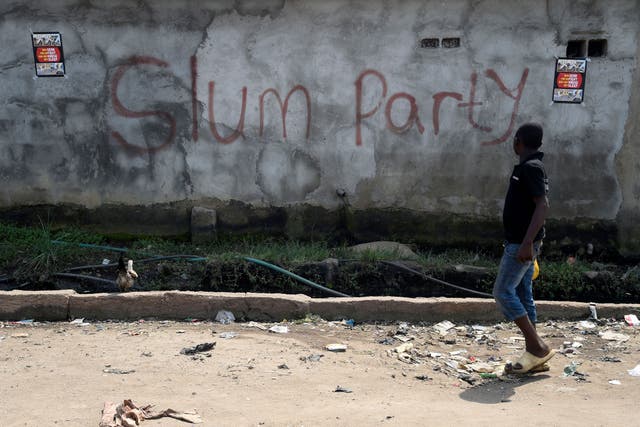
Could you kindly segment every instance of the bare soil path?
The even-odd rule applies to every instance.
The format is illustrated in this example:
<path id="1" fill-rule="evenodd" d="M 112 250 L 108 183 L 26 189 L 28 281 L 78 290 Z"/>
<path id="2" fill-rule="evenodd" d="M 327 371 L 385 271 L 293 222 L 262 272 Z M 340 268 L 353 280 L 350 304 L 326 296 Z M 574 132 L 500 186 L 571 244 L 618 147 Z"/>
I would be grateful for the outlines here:
<path id="1" fill-rule="evenodd" d="M 197 410 L 207 426 L 450 426 L 589 426 L 640 425 L 637 415 L 640 379 L 627 373 L 640 363 L 640 330 L 615 322 L 581 326 L 579 322 L 547 322 L 539 330 L 555 348 L 562 349 L 564 341 L 574 348 L 553 358 L 548 372 L 517 378 L 483 379 L 469 367 L 475 363 L 514 359 L 522 352 L 517 331 L 508 324 L 453 328 L 442 335 L 430 325 L 356 325 L 353 329 L 341 323 L 312 319 L 308 322 L 281 323 L 290 329 L 286 334 L 271 333 L 245 323 L 224 325 L 210 322 L 104 322 L 81 325 L 66 323 L 0 323 L 0 425 L 6 427 L 29 426 L 98 427 L 104 402 L 130 399 L 139 404 L 153 403 L 158 409 Z M 214 350 L 192 356 L 180 354 L 182 348 L 216 341 Z M 175 419 L 144 421 L 143 426 L 188 426 Z M 324 348 L 331 343 L 347 344 L 347 352 L 333 353 Z M 575 361 L 579 375 L 563 376 L 563 369 Z M 414 346 L 399 355 L 393 350 L 405 342 Z M 238 333 L 234 338 L 223 338 L 226 331 Z M 135 371 L 125 374 L 109 373 L 109 370 Z M 335 392 L 338 385 L 353 392 Z"/>

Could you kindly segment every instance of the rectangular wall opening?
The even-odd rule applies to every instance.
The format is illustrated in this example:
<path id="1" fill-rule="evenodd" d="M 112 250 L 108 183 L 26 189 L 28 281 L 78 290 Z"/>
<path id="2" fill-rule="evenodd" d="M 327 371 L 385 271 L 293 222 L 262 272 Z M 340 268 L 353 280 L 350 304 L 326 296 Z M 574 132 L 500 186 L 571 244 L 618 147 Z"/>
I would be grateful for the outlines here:
<path id="1" fill-rule="evenodd" d="M 607 39 L 595 39 L 593 40 L 589 40 L 588 47 L 588 57 L 602 57 L 606 56 L 607 50 Z"/>
<path id="2" fill-rule="evenodd" d="M 566 57 L 571 58 L 582 58 L 586 56 L 587 52 L 587 45 L 585 40 L 570 40 L 567 45 L 566 52 Z"/>

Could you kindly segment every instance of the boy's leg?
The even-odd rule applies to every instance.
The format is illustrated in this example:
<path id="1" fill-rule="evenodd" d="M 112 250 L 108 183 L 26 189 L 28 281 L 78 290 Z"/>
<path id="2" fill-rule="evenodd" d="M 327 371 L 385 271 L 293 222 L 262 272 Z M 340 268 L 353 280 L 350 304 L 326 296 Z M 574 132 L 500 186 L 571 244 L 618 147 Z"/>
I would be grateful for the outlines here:
<path id="1" fill-rule="evenodd" d="M 516 259 L 516 255 L 519 248 L 518 244 L 507 244 L 501 261 L 498 276 L 494 285 L 493 294 L 499 306 L 506 318 L 515 322 L 523 334 L 526 344 L 526 351 L 537 357 L 545 357 L 549 352 L 549 348 L 540 338 L 537 333 L 534 325 L 529 318 L 529 314 L 516 292 L 516 288 L 519 287 L 526 274 L 532 273 L 533 268 L 531 262 L 523 264 Z M 517 363 L 514 367 L 517 371 L 519 368 Z"/>
<path id="2" fill-rule="evenodd" d="M 516 293 L 516 289 L 523 279 L 531 263 L 523 264 L 518 261 L 516 256 L 519 246 L 518 244 L 507 244 L 506 243 L 493 290 L 493 295 L 500 309 L 508 320 L 513 321 L 518 318 L 523 316 L 527 316 L 527 311 Z"/>
<path id="3" fill-rule="evenodd" d="M 516 293 L 518 297 L 523 305 L 532 324 L 536 325 L 537 319 L 537 313 L 534 298 L 533 300 L 532 284 L 532 280 L 534 268 L 532 264 L 529 269 L 525 273 L 522 279 L 516 289 Z"/>

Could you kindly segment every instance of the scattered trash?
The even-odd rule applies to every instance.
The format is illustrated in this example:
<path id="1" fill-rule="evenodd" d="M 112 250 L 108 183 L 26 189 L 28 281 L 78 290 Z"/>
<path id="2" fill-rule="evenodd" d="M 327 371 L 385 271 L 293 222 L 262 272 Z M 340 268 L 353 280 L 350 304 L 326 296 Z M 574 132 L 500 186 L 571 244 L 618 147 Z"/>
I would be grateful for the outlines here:
<path id="1" fill-rule="evenodd" d="M 632 314 L 627 314 L 629 315 L 625 315 L 624 318 L 626 322 L 629 326 L 640 326 L 640 321 L 636 315 Z"/>
<path id="2" fill-rule="evenodd" d="M 592 329 L 597 327 L 598 326 L 594 323 L 590 321 L 580 321 L 578 325 L 580 329 Z"/>
<path id="3" fill-rule="evenodd" d="M 125 374 L 135 373 L 135 370 L 129 370 L 113 368 L 107 368 L 102 371 L 105 373 L 114 374 L 127 375 Z"/>
<path id="4" fill-rule="evenodd" d="M 440 322 L 437 324 L 433 325 L 433 328 L 438 331 L 441 335 L 446 335 L 447 331 L 455 327 L 455 324 L 447 320 Z"/>
<path id="5" fill-rule="evenodd" d="M 599 334 L 601 338 L 605 340 L 610 341 L 624 342 L 630 339 L 630 336 L 623 334 L 610 331 L 606 331 Z"/>
<path id="6" fill-rule="evenodd" d="M 306 361 L 313 362 L 319 362 L 322 357 L 324 357 L 324 355 L 322 354 L 312 354 L 308 356 L 301 356 L 300 359 L 301 361 L 308 362 Z"/>
<path id="7" fill-rule="evenodd" d="M 577 370 L 578 364 L 574 363 L 576 362 L 571 362 L 571 364 L 564 367 L 564 371 L 563 369 L 564 375 L 566 377 L 571 376 L 575 374 Z"/>
<path id="8" fill-rule="evenodd" d="M 414 377 L 417 379 L 423 381 L 428 381 L 433 379 L 431 378 L 430 378 L 426 375 L 419 375 Z"/>
<path id="9" fill-rule="evenodd" d="M 336 352 L 346 352 L 347 348 L 347 346 L 342 344 L 330 344 L 325 347 L 327 351 Z"/>
<path id="10" fill-rule="evenodd" d="M 215 347 L 216 343 L 217 342 L 213 342 L 209 343 L 205 343 L 199 344 L 193 347 L 189 347 L 183 348 L 180 352 L 181 354 L 188 355 L 192 355 L 203 352 L 207 352 L 211 350 Z"/>
<path id="11" fill-rule="evenodd" d="M 481 373 L 479 374 L 482 379 L 493 379 L 498 378 L 498 375 L 495 373 Z"/>
<path id="12" fill-rule="evenodd" d="M 12 334 L 11 337 L 14 338 L 28 338 L 29 336 L 29 334 L 25 333 L 19 333 L 15 334 Z"/>
<path id="13" fill-rule="evenodd" d="M 574 353 L 576 349 L 583 347 L 583 344 L 579 342 L 575 341 L 575 342 L 570 341 L 567 341 L 563 342 L 563 350 L 560 351 L 565 354 L 569 354 Z"/>
<path id="14" fill-rule="evenodd" d="M 590 315 L 589 319 L 592 320 L 598 320 L 597 313 L 596 304 L 594 303 L 590 303 L 589 306 Z"/>
<path id="15" fill-rule="evenodd" d="M 224 332 L 220 334 L 219 333 L 219 337 L 223 339 L 231 339 L 236 337 L 239 335 L 235 332 Z"/>
<path id="16" fill-rule="evenodd" d="M 352 390 L 347 388 L 342 387 L 338 385 L 334 391 L 334 392 L 347 393 L 352 393 Z"/>
<path id="17" fill-rule="evenodd" d="M 19 324 L 23 324 L 21 325 L 28 324 L 32 324 L 34 323 L 34 319 L 24 319 L 26 320 L 21 320 L 15 323 Z"/>
<path id="18" fill-rule="evenodd" d="M 141 355 L 145 357 L 151 357 L 154 355 L 150 352 L 143 352 Z"/>
<path id="19" fill-rule="evenodd" d="M 587 381 L 586 378 L 588 375 L 577 371 L 577 367 L 581 364 L 575 362 L 571 362 L 571 364 L 566 366 L 565 367 L 563 371 L 564 372 L 563 376 L 566 378 L 567 377 L 575 377 L 576 381 Z"/>
<path id="20" fill-rule="evenodd" d="M 348 326 L 346 327 L 351 327 L 351 328 L 355 326 L 355 322 L 354 319 L 347 319 L 349 320 L 344 320 L 342 321 L 343 325 Z"/>
<path id="21" fill-rule="evenodd" d="M 275 325 L 270 328 L 269 327 L 269 332 L 283 334 L 285 334 L 289 332 L 288 326 L 276 325 Z"/>
<path id="22" fill-rule="evenodd" d="M 106 258 L 105 257 L 102 261 L 102 265 L 109 265 L 111 262 L 112 261 Z"/>
<path id="23" fill-rule="evenodd" d="M 600 359 L 604 362 L 619 363 L 621 362 L 621 359 L 615 357 L 605 356 Z"/>
<path id="24" fill-rule="evenodd" d="M 467 368 L 469 368 L 475 372 L 480 373 L 493 373 L 495 370 L 495 366 L 485 362 L 478 362 L 471 364 L 467 365 Z"/>
<path id="25" fill-rule="evenodd" d="M 258 323 L 254 321 L 251 321 L 245 325 L 245 327 L 250 328 L 256 328 L 265 331 L 268 329 L 265 325 Z"/>
<path id="26" fill-rule="evenodd" d="M 621 385 L 621 381 L 617 380 L 611 380 L 607 382 L 610 384 L 615 385 Z"/>
<path id="27" fill-rule="evenodd" d="M 395 352 L 399 354 L 402 353 L 409 351 L 414 348 L 414 345 L 411 343 L 405 343 L 395 348 L 394 349 Z"/>
<path id="28" fill-rule="evenodd" d="M 183 330 L 177 330 L 176 333 L 179 334 L 183 334 L 187 331 Z"/>
<path id="29" fill-rule="evenodd" d="M 235 322 L 235 317 L 232 312 L 224 310 L 219 310 L 214 320 L 222 324 L 229 324 Z"/>
<path id="30" fill-rule="evenodd" d="M 408 323 L 404 322 L 400 323 L 398 326 L 397 332 L 396 330 L 395 335 L 406 335 L 409 331 L 409 327 Z"/>
<path id="31" fill-rule="evenodd" d="M 290 369 L 286 364 L 282 364 L 278 366 L 278 369 L 288 370 Z"/>
<path id="32" fill-rule="evenodd" d="M 640 364 L 638 364 L 634 369 L 630 370 L 628 370 L 629 375 L 636 377 L 640 377 Z"/>
<path id="33" fill-rule="evenodd" d="M 386 338 L 379 339 L 378 342 L 379 344 L 388 345 L 393 345 L 394 343 L 394 338 L 388 337 L 384 337 Z"/>
<path id="34" fill-rule="evenodd" d="M 131 400 L 127 399 L 121 404 L 117 405 L 111 402 L 105 402 L 103 407 L 101 420 L 98 427 L 103 427 L 138 426 L 143 420 L 152 420 L 167 417 L 193 424 L 200 424 L 204 422 L 195 411 L 181 412 L 172 409 L 168 409 L 161 411 L 151 411 L 152 405 L 148 405 L 140 407 L 134 404 Z"/>
<path id="35" fill-rule="evenodd" d="M 77 318 L 79 319 L 75 319 L 69 323 L 72 324 L 76 325 L 79 327 L 86 327 L 92 325 L 88 322 L 85 322 L 85 319 L 83 318 Z"/>

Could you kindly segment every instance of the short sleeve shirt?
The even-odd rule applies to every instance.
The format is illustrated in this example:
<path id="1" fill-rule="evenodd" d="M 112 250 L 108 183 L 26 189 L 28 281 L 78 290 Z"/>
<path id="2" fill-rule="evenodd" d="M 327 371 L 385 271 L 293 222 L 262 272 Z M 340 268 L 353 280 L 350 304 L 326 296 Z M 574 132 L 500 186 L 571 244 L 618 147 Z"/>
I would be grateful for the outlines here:
<path id="1" fill-rule="evenodd" d="M 505 233 L 505 239 L 510 243 L 522 243 L 532 219 L 536 206 L 533 199 L 547 195 L 549 190 L 548 179 L 542 161 L 544 154 L 540 152 L 536 152 L 519 164 L 515 166 L 511 176 L 509 188 L 505 200 L 503 215 L 503 222 Z M 546 234 L 543 226 L 533 241 L 541 241 Z"/>

